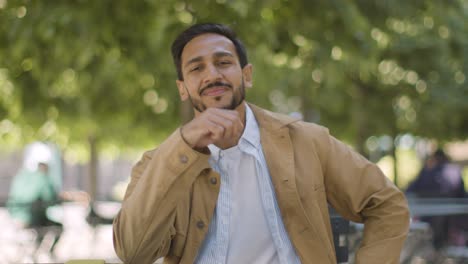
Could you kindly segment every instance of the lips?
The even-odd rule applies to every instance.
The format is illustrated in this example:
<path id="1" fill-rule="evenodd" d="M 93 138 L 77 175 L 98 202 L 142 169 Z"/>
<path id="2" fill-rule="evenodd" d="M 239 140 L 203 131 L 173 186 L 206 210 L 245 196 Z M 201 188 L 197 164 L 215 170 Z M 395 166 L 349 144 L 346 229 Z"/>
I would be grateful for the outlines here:
<path id="1" fill-rule="evenodd" d="M 229 88 L 224 86 L 214 86 L 216 87 L 207 88 L 202 91 L 201 95 L 204 96 L 217 96 L 222 94 Z"/>
<path id="2" fill-rule="evenodd" d="M 232 86 L 230 84 L 223 82 L 217 81 L 212 83 L 211 83 L 202 88 L 200 92 L 200 96 L 217 96 L 223 94 L 226 90 L 231 89 L 232 89 Z"/>

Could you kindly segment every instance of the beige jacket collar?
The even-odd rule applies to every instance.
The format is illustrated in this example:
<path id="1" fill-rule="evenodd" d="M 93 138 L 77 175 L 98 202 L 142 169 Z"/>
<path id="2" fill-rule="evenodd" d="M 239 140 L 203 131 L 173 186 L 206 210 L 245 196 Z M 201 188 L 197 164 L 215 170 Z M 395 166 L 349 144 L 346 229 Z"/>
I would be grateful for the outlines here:
<path id="1" fill-rule="evenodd" d="M 260 128 L 265 128 L 268 130 L 277 130 L 287 125 L 296 122 L 301 120 L 298 118 L 294 118 L 289 116 L 271 112 L 264 109 L 258 107 L 252 104 L 248 103 L 249 106 L 253 112 L 256 118 Z"/>

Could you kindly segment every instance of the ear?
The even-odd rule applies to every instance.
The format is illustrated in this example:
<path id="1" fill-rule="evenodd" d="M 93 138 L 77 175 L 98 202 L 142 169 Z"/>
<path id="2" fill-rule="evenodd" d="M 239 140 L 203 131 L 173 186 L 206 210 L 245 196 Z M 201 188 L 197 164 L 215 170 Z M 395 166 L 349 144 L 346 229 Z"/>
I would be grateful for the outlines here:
<path id="1" fill-rule="evenodd" d="M 184 82 L 180 80 L 176 80 L 176 84 L 178 88 L 179 95 L 181 100 L 184 101 L 188 99 L 188 93 L 186 88 L 185 87 Z"/>
<path id="2" fill-rule="evenodd" d="M 252 64 L 246 64 L 242 70 L 242 71 L 244 82 L 246 88 L 251 88 L 253 84 L 252 75 L 253 68 Z"/>

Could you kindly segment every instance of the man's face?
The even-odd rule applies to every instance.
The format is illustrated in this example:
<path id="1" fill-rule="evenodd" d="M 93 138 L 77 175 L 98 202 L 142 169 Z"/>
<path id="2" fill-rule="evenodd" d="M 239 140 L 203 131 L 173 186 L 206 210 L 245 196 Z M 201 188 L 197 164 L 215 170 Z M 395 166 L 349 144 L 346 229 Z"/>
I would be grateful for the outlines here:
<path id="1" fill-rule="evenodd" d="M 181 99 L 184 100 L 190 99 L 196 111 L 195 114 L 199 114 L 208 108 L 213 107 L 234 110 L 243 102 L 245 95 L 245 87 L 250 88 L 252 84 L 251 80 L 252 70 L 252 66 L 249 64 L 242 69 L 233 43 L 227 38 L 221 35 L 208 33 L 196 37 L 187 43 L 183 50 L 181 58 L 181 68 L 184 79 L 176 81 Z"/>

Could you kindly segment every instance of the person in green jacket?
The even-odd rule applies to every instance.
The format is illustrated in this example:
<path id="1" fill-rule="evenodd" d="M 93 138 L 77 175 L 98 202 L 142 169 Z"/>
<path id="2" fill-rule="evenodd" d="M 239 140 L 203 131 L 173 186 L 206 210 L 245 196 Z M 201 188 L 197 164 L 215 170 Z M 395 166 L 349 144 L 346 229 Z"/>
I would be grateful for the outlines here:
<path id="1" fill-rule="evenodd" d="M 20 170 L 14 178 L 10 191 L 8 202 L 8 208 L 11 216 L 21 225 L 25 227 L 38 226 L 44 225 L 47 220 L 46 213 L 46 208 L 56 202 L 57 198 L 57 195 L 52 182 L 47 173 L 48 165 L 44 163 L 39 163 L 37 171 L 31 171 L 24 169 Z"/>
<path id="2" fill-rule="evenodd" d="M 11 185 L 7 204 L 8 210 L 11 216 L 20 228 L 33 228 L 37 233 L 36 242 L 39 247 L 46 233 L 53 231 L 55 235 L 55 240 L 50 249 L 52 251 L 60 236 L 63 230 L 62 224 L 51 220 L 47 216 L 47 208 L 58 203 L 59 201 L 58 193 L 51 176 L 49 165 L 52 160 L 52 152 L 49 150 L 41 153 L 33 158 L 25 157 L 25 160 L 33 161 L 34 165 L 24 166 L 14 177 Z"/>

